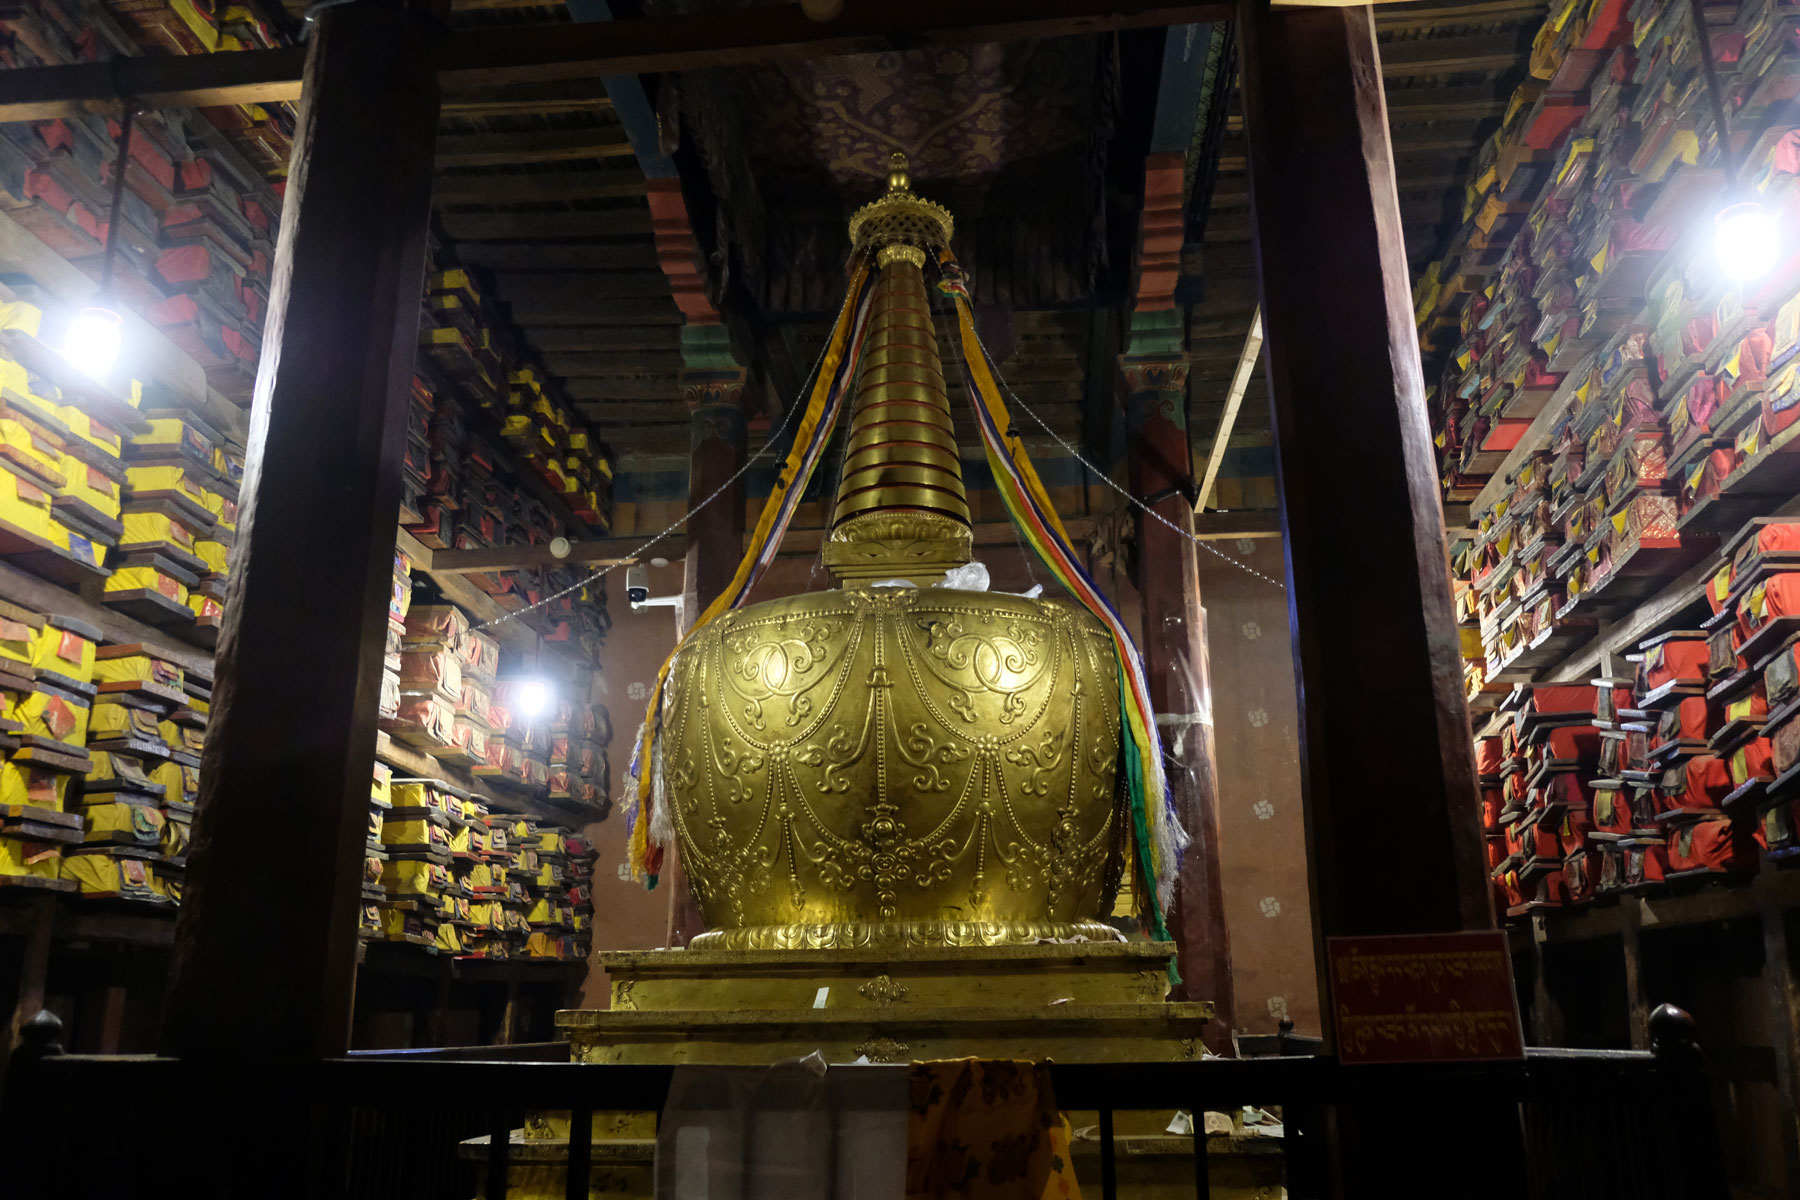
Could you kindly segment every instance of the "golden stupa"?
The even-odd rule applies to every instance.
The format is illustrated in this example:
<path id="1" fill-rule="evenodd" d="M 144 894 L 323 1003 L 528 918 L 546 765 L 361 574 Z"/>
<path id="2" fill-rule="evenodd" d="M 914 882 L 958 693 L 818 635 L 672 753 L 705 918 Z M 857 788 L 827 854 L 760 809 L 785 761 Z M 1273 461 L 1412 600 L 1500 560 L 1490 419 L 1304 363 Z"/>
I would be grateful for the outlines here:
<path id="1" fill-rule="evenodd" d="M 1071 604 L 933 585 L 970 560 L 972 531 L 922 268 L 951 235 L 950 214 L 912 194 L 900 159 L 884 196 L 855 214 L 851 239 L 879 270 L 826 559 L 843 588 L 755 605 L 715 619 L 676 660 L 663 717 L 666 800 L 689 881 L 711 928 L 684 950 L 602 951 L 595 956 L 609 976 L 608 1007 L 557 1013 L 577 1063 L 765 1065 L 818 1052 L 831 1064 L 967 1057 L 1095 1062 L 1195 1060 L 1212 1005 L 1167 1002 L 1172 944 L 1122 938 L 1100 920 L 1122 867 L 1125 839 L 1117 780 L 1120 739 L 1116 664 L 1100 623 Z M 1122 1196 L 1150 1198 L 1193 1188 L 1192 1138 L 1165 1133 L 1171 1114 L 1120 1114 Z M 588 1194 L 650 1199 L 656 1124 L 651 1113 L 594 1113 Z M 513 1137 L 507 1200 L 562 1197 L 571 1126 L 567 1112 L 534 1113 Z M 1278 1159 L 1215 1158 L 1213 1195 L 1246 1198 L 1269 1194 Z M 1071 1153 L 1085 1187 L 1097 1185 L 1098 1146 L 1082 1141 Z M 480 1138 L 465 1147 L 472 1162 L 488 1161 Z"/>
<path id="2" fill-rule="evenodd" d="M 987 945 L 1118 935 L 1098 921 L 1116 888 L 1126 833 L 1117 783 L 1120 737 L 1117 667 L 1106 628 L 1073 603 L 943 586 L 945 572 L 971 561 L 970 519 L 923 266 L 951 238 L 950 214 L 913 194 L 898 154 L 885 196 L 859 210 L 850 224 L 855 253 L 873 256 L 877 272 L 841 481 L 823 558 L 843 588 L 752 605 L 714 620 L 683 648 L 670 677 L 664 720 L 664 773 L 681 859 L 708 928 L 694 948 L 740 949 Z"/>

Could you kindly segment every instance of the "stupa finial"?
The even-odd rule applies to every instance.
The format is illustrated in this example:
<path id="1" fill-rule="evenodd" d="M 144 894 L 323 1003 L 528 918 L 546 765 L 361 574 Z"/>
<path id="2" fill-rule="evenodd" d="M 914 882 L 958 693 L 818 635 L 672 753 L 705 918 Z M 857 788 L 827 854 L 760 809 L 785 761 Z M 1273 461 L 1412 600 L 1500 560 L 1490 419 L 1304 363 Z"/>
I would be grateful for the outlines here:
<path id="1" fill-rule="evenodd" d="M 906 155 L 897 151 L 890 157 L 886 194 L 857 211 L 849 225 L 855 253 L 872 255 L 878 274 L 831 533 L 822 553 L 827 566 L 842 583 L 901 577 L 924 584 L 969 561 L 972 545 L 970 518 L 923 269 L 928 255 L 949 245 L 954 225 L 949 211 L 912 193 Z"/>

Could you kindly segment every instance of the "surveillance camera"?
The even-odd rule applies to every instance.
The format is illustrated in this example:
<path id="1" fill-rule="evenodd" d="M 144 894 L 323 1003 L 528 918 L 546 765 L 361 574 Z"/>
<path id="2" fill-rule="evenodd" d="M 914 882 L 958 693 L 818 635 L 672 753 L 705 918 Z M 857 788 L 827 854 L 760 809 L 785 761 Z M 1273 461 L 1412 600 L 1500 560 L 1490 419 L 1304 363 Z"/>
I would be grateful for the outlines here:
<path id="1" fill-rule="evenodd" d="M 640 605 L 649 598 L 649 584 L 647 572 L 643 566 L 634 564 L 628 567 L 626 573 L 626 590 L 628 602 L 634 606 Z"/>

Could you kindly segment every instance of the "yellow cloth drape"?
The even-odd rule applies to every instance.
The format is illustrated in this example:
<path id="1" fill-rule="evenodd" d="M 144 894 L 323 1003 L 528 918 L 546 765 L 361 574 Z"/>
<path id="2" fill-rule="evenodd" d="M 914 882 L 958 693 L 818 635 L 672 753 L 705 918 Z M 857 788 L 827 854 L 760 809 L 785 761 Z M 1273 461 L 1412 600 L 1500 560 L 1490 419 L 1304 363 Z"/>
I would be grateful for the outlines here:
<path id="1" fill-rule="evenodd" d="M 941 1200 L 946 1197 L 966 1197 L 972 1200 L 1079 1200 L 1080 1192 L 1070 1155 L 1071 1128 L 1057 1106 L 1045 1068 L 1030 1062 L 965 1059 L 911 1064 L 906 1196 L 910 1200 Z"/>

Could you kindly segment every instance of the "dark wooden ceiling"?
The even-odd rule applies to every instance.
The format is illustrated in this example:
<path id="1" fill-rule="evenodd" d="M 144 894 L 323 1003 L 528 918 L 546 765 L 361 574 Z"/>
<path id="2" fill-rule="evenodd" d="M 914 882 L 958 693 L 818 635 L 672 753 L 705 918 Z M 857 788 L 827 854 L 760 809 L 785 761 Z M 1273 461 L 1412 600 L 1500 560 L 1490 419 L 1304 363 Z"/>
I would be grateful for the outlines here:
<path id="1" fill-rule="evenodd" d="M 543 364 L 566 381 L 569 394 L 626 462 L 685 454 L 688 422 L 676 385 L 680 316 L 656 259 L 643 173 L 599 80 L 529 85 L 447 96 L 440 140 L 437 197 L 440 226 L 464 262 L 489 273 L 490 286 Z M 1460 218 L 1463 183 L 1481 141 L 1497 122 L 1547 8 L 1543 0 L 1419 0 L 1376 8 L 1409 259 L 1416 272 L 1435 256 Z M 1185 273 L 1201 279 L 1190 311 L 1191 427 L 1197 456 L 1207 453 L 1255 304 L 1243 127 L 1235 105 L 1227 121 L 1202 239 L 1185 251 Z M 1014 391 L 1072 444 L 1108 425 L 1092 409 L 1112 403 L 1111 375 L 1119 337 L 1118 314 L 1066 307 L 1001 314 L 986 331 Z M 568 20 L 566 9 L 506 0 L 458 0 L 451 23 L 465 28 Z M 805 376 L 824 333 L 820 320 L 790 320 L 758 332 L 776 342 L 789 376 Z M 1267 444 L 1267 393 L 1257 370 L 1231 440 L 1237 447 Z"/>

